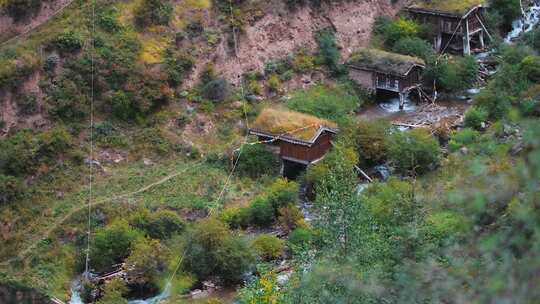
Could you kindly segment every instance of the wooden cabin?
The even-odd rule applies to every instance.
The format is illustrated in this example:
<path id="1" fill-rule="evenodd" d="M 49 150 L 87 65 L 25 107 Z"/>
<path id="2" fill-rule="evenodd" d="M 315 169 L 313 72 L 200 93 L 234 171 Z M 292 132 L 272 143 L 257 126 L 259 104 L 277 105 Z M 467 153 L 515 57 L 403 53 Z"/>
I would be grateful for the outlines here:
<path id="1" fill-rule="evenodd" d="M 360 50 L 353 54 L 347 62 L 349 70 L 349 75 L 352 80 L 369 91 L 374 92 L 381 90 L 397 93 L 400 99 L 400 108 L 402 108 L 407 94 L 412 90 L 421 86 L 421 75 L 425 65 L 424 61 L 418 58 L 384 51 L 376 49 L 370 49 L 366 48 Z"/>
<path id="2" fill-rule="evenodd" d="M 275 146 L 279 148 L 279 155 L 282 162 L 282 174 L 286 176 L 295 175 L 287 172 L 300 170 L 323 159 L 325 155 L 332 147 L 332 141 L 337 132 L 336 125 L 332 122 L 309 115 L 280 109 L 266 108 L 260 114 L 249 131 L 249 135 L 256 135 L 260 140 L 269 145 Z"/>
<path id="3" fill-rule="evenodd" d="M 470 55 L 473 50 L 483 50 L 485 47 L 485 36 L 491 37 L 485 25 L 483 15 L 487 4 L 487 0 L 415 0 L 405 9 L 411 18 L 433 30 L 433 43 L 434 47 L 437 52 L 453 51 L 462 52 L 466 55 Z"/>

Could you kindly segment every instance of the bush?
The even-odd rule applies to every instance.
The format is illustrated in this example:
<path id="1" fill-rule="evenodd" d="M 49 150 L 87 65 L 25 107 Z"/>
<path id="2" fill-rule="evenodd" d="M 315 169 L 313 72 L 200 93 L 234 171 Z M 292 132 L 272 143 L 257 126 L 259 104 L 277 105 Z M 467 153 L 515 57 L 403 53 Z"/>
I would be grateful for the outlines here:
<path id="1" fill-rule="evenodd" d="M 24 190 L 22 183 L 15 177 L 6 175 L 0 174 L 0 205 L 9 203 L 19 197 L 23 194 Z"/>
<path id="2" fill-rule="evenodd" d="M 490 0 L 489 3 L 490 10 L 494 11 L 497 14 L 501 16 L 503 21 L 502 26 L 506 28 L 510 27 L 513 21 L 518 18 L 521 14 L 520 1 L 510 0 Z"/>
<path id="3" fill-rule="evenodd" d="M 131 253 L 125 262 L 127 271 L 126 274 L 129 279 L 130 284 L 137 285 L 146 289 L 150 288 L 158 290 L 159 278 L 166 268 L 166 262 L 164 258 L 163 247 L 159 241 L 143 238 L 139 238 L 132 246 Z"/>
<path id="4" fill-rule="evenodd" d="M 181 84 L 184 79 L 191 71 L 194 63 L 194 59 L 188 55 L 182 54 L 177 54 L 170 50 L 168 50 L 166 54 L 165 61 L 166 70 L 168 74 L 168 78 L 171 85 L 177 86 Z"/>
<path id="5" fill-rule="evenodd" d="M 413 21 L 405 18 L 401 17 L 395 20 L 393 20 L 388 17 L 380 17 L 376 20 L 374 28 L 375 33 L 381 36 L 383 40 L 386 47 L 391 48 L 399 41 L 405 38 L 410 38 L 415 37 L 419 35 L 421 30 L 419 25 Z"/>
<path id="6" fill-rule="evenodd" d="M 253 224 L 262 227 L 268 227 L 274 222 L 275 218 L 275 211 L 270 201 L 262 197 L 259 197 L 252 202 L 250 206 L 250 218 Z"/>
<path id="7" fill-rule="evenodd" d="M 297 111 L 313 115 L 319 117 L 336 121 L 341 119 L 356 110 L 360 106 L 361 101 L 350 86 L 346 84 L 332 86 L 318 85 L 306 90 L 302 90 L 295 93 L 291 98 L 287 104 L 288 108 Z"/>
<path id="8" fill-rule="evenodd" d="M 278 158 L 261 144 L 254 145 L 243 145 L 242 148 L 237 165 L 237 170 L 240 174 L 252 177 L 259 177 L 265 175 L 271 175 L 277 173 L 280 165 Z"/>
<path id="9" fill-rule="evenodd" d="M 231 228 L 235 229 L 248 226 L 251 220 L 250 217 L 250 208 L 232 207 L 233 208 L 228 208 L 223 211 L 221 215 L 221 220 L 227 224 Z"/>
<path id="10" fill-rule="evenodd" d="M 523 71 L 529 80 L 533 82 L 538 83 L 540 82 L 540 56 L 535 56 L 531 55 L 524 58 L 521 63 L 521 67 Z"/>
<path id="11" fill-rule="evenodd" d="M 278 178 L 269 188 L 266 192 L 264 196 L 270 203 L 276 212 L 280 208 L 296 202 L 298 198 L 299 185 L 295 182 L 289 180 L 285 178 Z"/>
<path id="12" fill-rule="evenodd" d="M 457 132 L 454 132 L 449 142 L 449 147 L 450 151 L 454 152 L 458 150 L 462 147 L 471 144 L 478 138 L 479 134 L 479 132 L 469 128 L 467 128 Z"/>
<path id="13" fill-rule="evenodd" d="M 328 30 L 323 31 L 319 32 L 317 39 L 320 54 L 319 54 L 323 61 L 333 73 L 338 74 L 342 73 L 343 69 L 339 63 L 341 56 L 336 42 L 335 33 Z"/>
<path id="14" fill-rule="evenodd" d="M 389 158 L 396 167 L 397 170 L 405 174 L 421 174 L 433 169 L 439 165 L 440 159 L 440 148 L 438 143 L 428 130 L 422 129 L 416 129 L 406 132 L 396 132 L 390 136 L 388 144 Z"/>
<path id="15" fill-rule="evenodd" d="M 303 227 L 306 225 L 304 221 L 304 216 L 299 208 L 296 205 L 290 204 L 289 205 L 281 208 L 277 211 L 279 212 L 278 221 L 283 230 L 287 233 L 299 227 Z"/>
<path id="16" fill-rule="evenodd" d="M 455 57 L 451 60 L 442 64 L 440 72 L 438 84 L 441 89 L 452 92 L 463 90 L 471 87 L 477 80 L 479 66 L 475 58 L 471 56 L 467 56 L 463 57 Z"/>
<path id="17" fill-rule="evenodd" d="M 127 221 L 123 220 L 119 220 L 107 226 L 107 227 L 98 229 L 93 236 L 91 250 L 90 254 L 91 258 L 91 265 L 96 271 L 101 272 L 108 270 L 113 265 L 122 262 L 122 260 L 129 256 L 132 246 L 136 240 L 142 237 L 141 232 L 130 227 Z"/>
<path id="18" fill-rule="evenodd" d="M 143 0 L 142 4 L 137 8 L 135 15 L 135 22 L 139 28 L 145 28 L 149 26 L 160 25 L 167 25 L 172 18 L 173 8 L 171 4 L 166 0 Z"/>
<path id="19" fill-rule="evenodd" d="M 132 226 L 145 232 L 151 238 L 164 240 L 165 239 L 169 239 L 170 237 L 183 231 L 185 227 L 185 223 L 179 215 L 173 211 L 163 209 L 152 213 L 147 209 L 143 209 L 130 218 L 129 222 Z"/>
<path id="20" fill-rule="evenodd" d="M 56 127 L 44 132 L 39 135 L 39 139 L 40 145 L 39 154 L 43 156 L 47 156 L 51 157 L 57 154 L 67 151 L 72 145 L 73 140 L 71 135 L 65 128 L 61 127 Z"/>
<path id="21" fill-rule="evenodd" d="M 473 106 L 465 113 L 465 117 L 464 120 L 465 126 L 471 128 L 479 130 L 481 127 L 482 123 L 486 121 L 488 117 L 488 112 L 484 109 L 480 107 Z"/>
<path id="22" fill-rule="evenodd" d="M 482 92 L 475 97 L 475 104 L 483 109 L 487 109 L 489 118 L 496 120 L 505 117 L 508 113 L 511 108 L 510 97 L 503 92 L 501 92 L 497 89 L 492 89 L 488 88 L 483 90 Z"/>
<path id="23" fill-rule="evenodd" d="M 205 98 L 215 102 L 221 102 L 225 100 L 230 94 L 231 89 L 229 83 L 223 78 L 217 78 L 219 79 L 212 80 L 205 84 L 202 88 L 202 93 Z"/>
<path id="24" fill-rule="evenodd" d="M 58 36 L 53 42 L 53 45 L 60 51 L 66 53 L 72 53 L 81 49 L 83 45 L 83 39 L 81 34 L 77 32 L 71 31 L 66 31 Z"/>
<path id="25" fill-rule="evenodd" d="M 119 10 L 114 7 L 112 8 L 107 8 L 100 11 L 97 15 L 97 20 L 96 20 L 99 27 L 108 32 L 113 33 L 119 31 L 122 27 L 118 20 Z"/>
<path id="26" fill-rule="evenodd" d="M 0 141 L 0 174 L 19 176 L 32 172 L 36 164 L 36 157 L 39 146 L 37 138 L 28 129 L 23 131 L 20 131 L 7 139 Z"/>
<path id="27" fill-rule="evenodd" d="M 417 37 L 405 37 L 397 41 L 392 48 L 392 51 L 398 53 L 406 55 L 418 57 L 423 59 L 427 61 L 435 57 L 435 53 L 431 44 L 425 40 Z"/>
<path id="28" fill-rule="evenodd" d="M 312 242 L 314 241 L 314 237 L 312 229 L 302 228 L 297 228 L 289 234 L 288 245 L 295 254 L 302 251 L 305 249 L 310 247 Z"/>
<path id="29" fill-rule="evenodd" d="M 253 262 L 253 256 L 252 252 L 244 240 L 237 236 L 233 235 L 225 224 L 215 219 L 205 219 L 196 223 L 192 229 L 188 231 L 186 239 L 185 254 L 183 261 L 184 269 L 196 275 L 197 279 L 201 281 L 213 276 L 218 276 L 228 284 L 241 282 L 244 273 L 249 269 Z"/>
<path id="30" fill-rule="evenodd" d="M 368 121 L 360 120 L 358 124 L 356 137 L 358 154 L 362 164 L 375 165 L 383 163 L 388 158 L 388 151 L 386 142 L 386 138 L 390 135 L 391 126 L 390 123 L 384 120 Z"/>
<path id="31" fill-rule="evenodd" d="M 267 261 L 275 259 L 279 257 L 282 253 L 284 249 L 284 243 L 285 242 L 273 235 L 267 234 L 261 234 L 253 241 L 251 245 L 260 258 Z"/>
<path id="32" fill-rule="evenodd" d="M 268 85 L 269 89 L 273 92 L 279 92 L 279 91 L 281 87 L 281 81 L 278 75 L 276 74 L 271 74 L 268 80 Z"/>

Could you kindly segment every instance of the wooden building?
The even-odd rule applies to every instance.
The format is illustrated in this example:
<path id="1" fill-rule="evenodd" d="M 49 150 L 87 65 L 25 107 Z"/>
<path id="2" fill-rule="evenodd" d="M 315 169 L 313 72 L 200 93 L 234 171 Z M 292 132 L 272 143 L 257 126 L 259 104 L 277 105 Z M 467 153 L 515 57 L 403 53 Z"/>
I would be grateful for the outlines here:
<path id="1" fill-rule="evenodd" d="M 256 135 L 262 142 L 279 148 L 279 155 L 282 161 L 282 173 L 286 176 L 294 175 L 287 172 L 303 169 L 307 166 L 316 163 L 322 159 L 332 146 L 332 141 L 337 131 L 336 125 L 332 122 L 309 115 L 290 111 L 270 108 L 266 108 L 260 114 L 249 131 L 249 135 Z"/>
<path id="2" fill-rule="evenodd" d="M 347 62 L 350 78 L 359 85 L 372 92 L 376 92 L 380 90 L 397 93 L 400 99 L 400 108 L 402 108 L 406 97 L 409 92 L 414 89 L 418 89 L 421 85 L 421 75 L 425 65 L 424 61 L 418 58 L 384 51 L 375 49 L 366 49 L 360 50 L 353 54 Z"/>
<path id="3" fill-rule="evenodd" d="M 485 25 L 483 15 L 486 6 L 487 0 L 415 0 L 405 9 L 411 18 L 433 30 L 433 43 L 434 47 L 437 52 L 443 52 L 451 50 L 461 52 L 466 55 L 470 55 L 473 49 L 482 51 L 485 47 L 485 37 L 491 37 Z"/>

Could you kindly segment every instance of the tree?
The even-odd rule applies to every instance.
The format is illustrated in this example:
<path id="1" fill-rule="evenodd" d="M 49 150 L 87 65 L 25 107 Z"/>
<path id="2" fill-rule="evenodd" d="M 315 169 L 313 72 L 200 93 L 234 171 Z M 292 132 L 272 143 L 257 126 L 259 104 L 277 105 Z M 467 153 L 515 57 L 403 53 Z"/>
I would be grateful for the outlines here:
<path id="1" fill-rule="evenodd" d="M 91 265 L 96 271 L 101 272 L 109 269 L 114 264 L 121 262 L 122 260 L 130 255 L 132 246 L 136 240 L 142 237 L 141 232 L 130 227 L 127 221 L 123 220 L 118 220 L 103 228 L 98 229 L 94 235 L 93 235 L 90 255 Z"/>
<path id="2" fill-rule="evenodd" d="M 185 223 L 176 212 L 169 210 L 162 209 L 152 213 L 147 209 L 142 209 L 132 217 L 129 221 L 131 225 L 144 232 L 151 238 L 164 240 L 170 238 L 170 237 L 183 231 L 185 227 Z"/>
<path id="3" fill-rule="evenodd" d="M 333 73 L 338 74 L 342 72 L 342 69 L 339 63 L 341 56 L 336 43 L 335 33 L 328 30 L 324 30 L 319 33 L 317 39 L 320 55 L 324 62 Z"/>
<path id="4" fill-rule="evenodd" d="M 278 172 L 279 166 L 279 161 L 277 157 L 262 144 L 256 144 L 254 145 L 243 145 L 240 149 L 239 153 L 242 153 L 236 157 L 240 157 L 237 164 L 237 170 L 240 174 L 252 177 L 259 177 L 263 175 L 270 175 Z"/>
<path id="5" fill-rule="evenodd" d="M 375 165 L 380 164 L 386 160 L 388 155 L 388 151 L 386 139 L 390 134 L 391 126 L 386 120 L 366 121 L 360 120 L 358 124 L 356 137 L 358 154 L 362 164 L 371 165 Z"/>
<path id="6" fill-rule="evenodd" d="M 251 244 L 255 251 L 261 259 L 266 260 L 272 260 L 278 258 L 282 253 L 284 249 L 284 241 L 280 239 L 275 236 L 268 234 L 261 234 Z"/>
<path id="7" fill-rule="evenodd" d="M 192 229 L 188 231 L 186 236 L 185 253 L 183 264 L 186 270 L 193 273 L 201 281 L 212 276 L 218 276 L 228 284 L 240 282 L 244 273 L 249 269 L 254 260 L 252 251 L 241 237 L 232 234 L 228 227 L 223 223 L 215 219 L 203 219 L 196 223 Z"/>
<path id="8" fill-rule="evenodd" d="M 130 282 L 134 283 L 140 286 L 144 286 L 147 288 L 157 289 L 159 276 L 166 270 L 166 262 L 164 258 L 163 247 L 158 241 L 144 238 L 139 238 L 132 246 L 131 253 L 125 262 L 126 268 L 126 275 L 130 278 Z"/>
<path id="9" fill-rule="evenodd" d="M 440 148 L 438 143 L 434 137 L 430 134 L 428 130 L 422 129 L 416 129 L 406 132 L 397 132 L 391 135 L 388 142 L 389 158 L 395 166 L 398 171 L 405 174 L 421 174 L 438 167 L 440 160 Z"/>

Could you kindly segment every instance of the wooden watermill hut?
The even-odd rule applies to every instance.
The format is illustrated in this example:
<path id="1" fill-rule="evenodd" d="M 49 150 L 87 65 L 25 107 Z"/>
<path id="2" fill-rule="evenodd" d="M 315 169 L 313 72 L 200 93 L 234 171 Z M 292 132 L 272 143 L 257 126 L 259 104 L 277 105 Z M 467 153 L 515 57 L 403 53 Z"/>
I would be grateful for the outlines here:
<path id="1" fill-rule="evenodd" d="M 262 111 L 253 124 L 249 132 L 250 135 L 256 135 L 262 141 L 269 145 L 279 147 L 279 155 L 282 162 L 282 174 L 286 176 L 295 175 L 289 173 L 300 170 L 323 159 L 325 155 L 332 147 L 332 141 L 338 131 L 335 123 L 309 115 L 281 109 L 267 108 Z"/>
<path id="2" fill-rule="evenodd" d="M 425 65 L 423 60 L 415 57 L 398 54 L 375 49 L 364 48 L 359 50 L 353 54 L 347 62 L 349 70 L 349 75 L 352 80 L 369 91 L 374 92 L 381 90 L 398 94 L 400 99 L 400 108 L 402 108 L 406 97 L 409 92 L 414 89 L 419 89 L 421 85 L 421 75 Z"/>
<path id="3" fill-rule="evenodd" d="M 483 15 L 487 4 L 487 0 L 415 0 L 405 9 L 411 18 L 433 30 L 433 43 L 434 47 L 437 52 L 444 52 L 448 50 L 461 51 L 466 55 L 470 55 L 472 50 L 483 50 L 485 47 L 485 36 L 491 37 L 485 25 Z"/>

